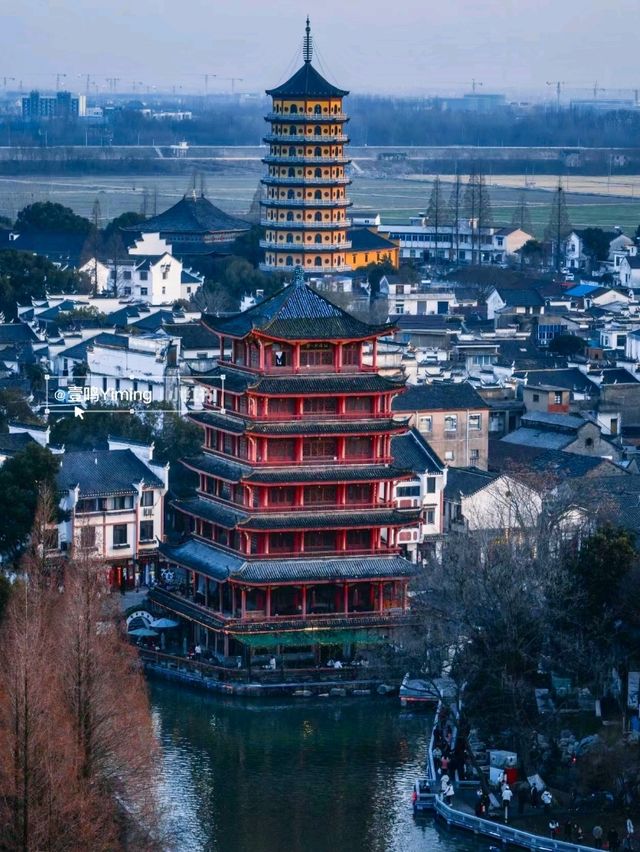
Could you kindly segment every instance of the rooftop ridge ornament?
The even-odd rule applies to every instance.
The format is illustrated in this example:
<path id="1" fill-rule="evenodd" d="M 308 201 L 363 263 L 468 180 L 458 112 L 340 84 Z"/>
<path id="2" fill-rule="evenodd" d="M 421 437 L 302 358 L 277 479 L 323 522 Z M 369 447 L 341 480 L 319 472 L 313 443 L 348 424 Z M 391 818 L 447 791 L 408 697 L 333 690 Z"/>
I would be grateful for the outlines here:
<path id="1" fill-rule="evenodd" d="M 313 51 L 313 43 L 311 33 L 310 20 L 308 15 L 306 19 L 305 35 L 303 43 L 303 58 L 305 63 L 311 63 Z"/>
<path id="2" fill-rule="evenodd" d="M 294 287 L 305 287 L 304 272 L 302 268 L 299 264 L 294 270 L 294 275 L 292 283 Z"/>

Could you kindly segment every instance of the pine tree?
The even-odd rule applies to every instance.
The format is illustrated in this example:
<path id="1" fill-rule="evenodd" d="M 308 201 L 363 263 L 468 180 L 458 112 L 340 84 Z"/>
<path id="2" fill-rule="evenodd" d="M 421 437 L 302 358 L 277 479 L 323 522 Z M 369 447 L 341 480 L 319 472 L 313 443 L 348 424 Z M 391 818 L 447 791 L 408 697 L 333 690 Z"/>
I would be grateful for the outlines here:
<path id="1" fill-rule="evenodd" d="M 566 250 L 565 241 L 573 229 L 569 218 L 564 190 L 560 180 L 552 202 L 549 222 L 544 233 L 544 239 L 551 244 L 552 256 L 552 262 L 558 272 L 564 263 Z"/>
<path id="2" fill-rule="evenodd" d="M 435 248 L 434 249 L 434 258 L 436 265 L 438 262 L 438 249 L 440 240 L 439 235 L 442 228 L 449 220 L 447 205 L 445 201 L 439 176 L 435 176 L 427 210 L 427 217 L 429 226 L 433 228 Z"/>
<path id="3" fill-rule="evenodd" d="M 471 171 L 465 191 L 464 207 L 470 221 L 471 235 L 472 263 L 477 262 L 480 266 L 482 263 L 482 255 L 481 246 L 483 230 L 491 226 L 493 221 L 490 197 L 483 174 L 475 169 Z"/>
<path id="4" fill-rule="evenodd" d="M 512 226 L 519 228 L 529 234 L 533 233 L 531 217 L 526 198 L 526 193 L 523 189 L 519 195 L 516 207 L 515 207 L 511 222 Z"/>

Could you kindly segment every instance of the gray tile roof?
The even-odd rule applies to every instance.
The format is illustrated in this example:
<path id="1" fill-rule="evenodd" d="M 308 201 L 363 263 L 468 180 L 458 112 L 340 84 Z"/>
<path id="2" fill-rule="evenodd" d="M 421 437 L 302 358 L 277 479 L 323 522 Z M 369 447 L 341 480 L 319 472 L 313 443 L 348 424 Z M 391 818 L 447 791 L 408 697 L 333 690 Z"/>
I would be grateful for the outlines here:
<path id="1" fill-rule="evenodd" d="M 400 412 L 437 410 L 448 411 L 489 409 L 488 405 L 471 385 L 467 382 L 435 382 L 430 384 L 418 385 L 408 385 L 405 392 L 394 398 L 392 405 L 393 410 Z"/>
<path id="2" fill-rule="evenodd" d="M 205 375 L 195 375 L 199 383 L 217 388 L 221 388 L 220 373 L 225 375 L 225 390 L 236 393 L 242 393 L 247 390 L 259 394 L 278 395 L 305 394 L 364 393 L 400 390 L 404 387 L 404 383 L 395 382 L 376 373 L 330 374 L 319 375 L 257 376 L 223 365 L 216 368 Z"/>
<path id="3" fill-rule="evenodd" d="M 230 216 L 214 205 L 202 195 L 196 197 L 192 194 L 186 195 L 170 208 L 155 216 L 135 225 L 128 226 L 122 230 L 131 233 L 181 233 L 190 234 L 194 233 L 204 235 L 218 231 L 238 231 L 249 230 L 250 225 L 242 220 Z M 216 247 L 211 245 L 212 250 Z"/>
<path id="4" fill-rule="evenodd" d="M 486 487 L 498 478 L 499 474 L 493 473 L 475 468 L 465 468 L 449 467 L 447 475 L 447 483 L 445 487 L 445 499 L 456 503 L 460 498 L 460 495 L 465 496 L 471 496 Z"/>
<path id="5" fill-rule="evenodd" d="M 200 572 L 217 580 L 229 579 L 241 582 L 280 582 L 323 580 L 329 582 L 333 580 L 408 577 L 416 573 L 416 567 L 400 556 L 315 558 L 303 559 L 245 560 L 209 544 L 192 539 L 185 543 L 175 546 L 161 545 L 160 550 L 167 560 Z"/>
<path id="6" fill-rule="evenodd" d="M 309 339 L 314 340 L 331 339 L 360 339 L 376 336 L 394 328 L 391 324 L 371 325 L 358 320 L 303 283 L 292 283 L 250 309 L 228 317 L 203 316 L 204 322 L 215 332 L 236 337 L 244 337 L 256 329 L 269 336 L 280 339 Z"/>
<path id="7" fill-rule="evenodd" d="M 178 510 L 204 519 L 228 529 L 238 527 L 254 530 L 280 530 L 334 528 L 357 528 L 377 526 L 410 524 L 418 520 L 419 510 L 399 510 L 383 508 L 355 511 L 347 509 L 324 509 L 320 506 L 314 511 L 297 511 L 277 513 L 248 513 L 222 503 L 200 497 L 174 501 L 172 505 Z"/>
<path id="8" fill-rule="evenodd" d="M 189 322 L 185 323 L 165 323 L 163 327 L 166 332 L 173 337 L 180 337 L 182 342 L 182 350 L 197 349 L 217 349 L 219 346 L 219 337 L 212 332 L 202 322 Z"/>
<path id="9" fill-rule="evenodd" d="M 508 434 L 501 439 L 503 442 L 513 444 L 521 444 L 532 447 L 560 450 L 575 440 L 575 435 L 564 432 L 556 431 L 551 431 L 547 429 L 525 428 L 521 427 L 513 432 Z"/>
<path id="10" fill-rule="evenodd" d="M 266 90 L 266 94 L 273 97 L 294 96 L 345 97 L 349 91 L 339 89 L 328 81 L 315 69 L 311 63 L 306 62 L 284 83 L 274 88 Z M 310 123 L 314 118 L 310 116 Z M 286 115 L 282 118 L 286 120 Z"/>
<path id="11" fill-rule="evenodd" d="M 130 449 L 124 450 L 113 450 L 70 452 L 63 454 L 60 470 L 57 477 L 57 485 L 62 492 L 79 485 L 81 497 L 101 496 L 113 494 L 135 494 L 135 486 L 141 482 L 147 487 L 160 488 L 163 484 Z"/>
<path id="12" fill-rule="evenodd" d="M 406 434 L 392 437 L 391 448 L 395 466 L 402 469 L 409 469 L 417 473 L 429 473 L 438 474 L 443 472 L 444 467 L 437 455 L 419 432 L 415 429 L 411 429 Z"/>

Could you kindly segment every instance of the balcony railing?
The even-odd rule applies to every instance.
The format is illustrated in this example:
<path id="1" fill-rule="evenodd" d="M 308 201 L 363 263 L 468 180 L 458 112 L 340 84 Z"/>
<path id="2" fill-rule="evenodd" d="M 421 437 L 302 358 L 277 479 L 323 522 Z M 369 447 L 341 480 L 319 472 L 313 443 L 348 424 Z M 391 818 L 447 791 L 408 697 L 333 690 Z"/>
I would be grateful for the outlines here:
<path id="1" fill-rule="evenodd" d="M 329 274 L 347 272 L 352 271 L 352 266 L 348 264 L 341 264 L 319 267 L 306 267 L 305 271 L 324 274 Z M 281 264 L 270 264 L 265 262 L 259 263 L 259 269 L 264 272 L 283 271 L 292 270 L 293 266 L 288 266 Z"/>
<path id="2" fill-rule="evenodd" d="M 291 156 L 284 154 L 268 154 L 261 161 L 266 164 L 278 164 L 286 166 L 295 164 L 308 165 L 348 165 L 351 161 L 350 159 L 341 155 L 333 155 L 329 154 L 322 156 Z"/>
<path id="3" fill-rule="evenodd" d="M 346 198 L 342 198 L 329 200 L 323 199 L 298 199 L 270 198 L 262 198 L 260 202 L 263 207 L 281 207 L 285 208 L 294 207 L 304 207 L 312 210 L 316 208 L 347 207 L 352 205 L 352 201 Z"/>
<path id="4" fill-rule="evenodd" d="M 388 501 L 360 502 L 348 501 L 343 504 L 339 504 L 334 501 L 326 503 L 308 503 L 303 505 L 285 504 L 281 503 L 276 505 L 258 507 L 239 504 L 217 495 L 198 489 L 197 492 L 205 498 L 216 500 L 225 505 L 251 515 L 276 514 L 327 512 L 342 512 L 385 509 L 392 511 L 395 507 L 395 500 Z"/>
<path id="5" fill-rule="evenodd" d="M 352 223 L 349 219 L 338 220 L 329 222 L 325 221 L 315 221 L 311 220 L 299 221 L 273 220 L 265 218 L 260 218 L 260 225 L 267 228 L 272 228 L 280 230 L 330 230 L 345 229 L 351 227 Z"/>
<path id="6" fill-rule="evenodd" d="M 281 122 L 285 124 L 293 122 L 298 123 L 318 124 L 323 123 L 343 123 L 349 121 L 349 117 L 345 114 L 341 113 L 329 114 L 303 113 L 286 113 L 274 112 L 266 115 L 265 120 L 269 122 Z"/>
<path id="7" fill-rule="evenodd" d="M 263 177 L 261 182 L 266 185 L 285 185 L 308 186 L 324 186 L 347 185 L 351 183 L 351 179 L 347 177 L 323 177 L 319 178 L 315 177 L 297 177 L 268 175 Z"/>
<path id="8" fill-rule="evenodd" d="M 309 143 L 340 144 L 347 144 L 350 140 L 347 135 L 331 135 L 315 134 L 299 135 L 270 133 L 263 137 L 263 141 L 268 144 L 272 143 L 291 144 Z"/>
<path id="9" fill-rule="evenodd" d="M 295 243 L 291 242 L 277 242 L 266 240 L 260 240 L 259 246 L 266 249 L 276 249 L 292 253 L 297 251 L 314 252 L 324 252 L 345 251 L 351 249 L 352 245 L 350 241 L 337 243 L 325 243 L 299 242 Z"/>

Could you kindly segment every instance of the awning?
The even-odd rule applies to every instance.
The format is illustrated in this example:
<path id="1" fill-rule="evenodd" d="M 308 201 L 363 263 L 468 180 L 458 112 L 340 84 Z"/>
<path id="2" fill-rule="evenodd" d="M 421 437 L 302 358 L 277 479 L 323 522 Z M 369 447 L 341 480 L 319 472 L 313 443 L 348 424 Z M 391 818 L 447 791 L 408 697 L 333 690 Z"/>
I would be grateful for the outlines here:
<path id="1" fill-rule="evenodd" d="M 328 629 L 326 630 L 307 630 L 261 634 L 240 635 L 233 634 L 235 639 L 245 645 L 252 648 L 272 648 L 278 645 L 286 646 L 323 645 L 341 645 L 351 643 L 356 643 L 360 645 L 379 644 L 388 642 L 389 638 L 383 631 L 348 629 Z"/>

